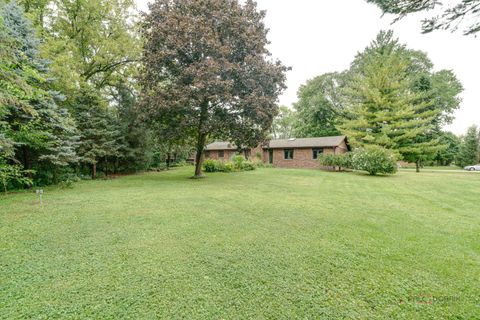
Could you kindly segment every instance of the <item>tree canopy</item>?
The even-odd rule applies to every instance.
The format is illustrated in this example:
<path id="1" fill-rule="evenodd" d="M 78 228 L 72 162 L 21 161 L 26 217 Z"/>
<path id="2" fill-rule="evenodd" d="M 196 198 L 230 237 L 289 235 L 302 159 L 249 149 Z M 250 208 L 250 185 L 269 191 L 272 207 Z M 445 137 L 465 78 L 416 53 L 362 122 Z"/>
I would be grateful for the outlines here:
<path id="1" fill-rule="evenodd" d="M 297 137 L 326 136 L 337 135 L 341 133 L 337 127 L 339 119 L 345 117 L 346 107 L 344 99 L 344 93 L 346 73 L 328 73 L 316 77 L 300 87 L 297 94 L 299 99 L 294 105 L 297 112 L 297 116 L 298 120 L 295 125 L 295 133 Z"/>
<path id="2" fill-rule="evenodd" d="M 146 41 L 143 60 L 144 66 L 141 79 L 142 89 L 142 111 L 146 113 L 151 120 L 160 122 L 166 131 L 182 129 L 176 139 L 196 138 L 196 176 L 201 176 L 202 154 L 207 138 L 231 140 L 240 146 L 254 146 L 263 140 L 271 125 L 274 117 L 278 113 L 277 98 L 284 88 L 286 66 L 269 58 L 267 31 L 264 24 L 265 12 L 257 10 L 255 2 L 248 0 L 242 5 L 236 0 L 208 0 L 202 1 L 186 0 L 156 0 L 150 7 L 150 13 L 144 17 L 143 34 Z"/>
<path id="3" fill-rule="evenodd" d="M 442 128 L 453 120 L 453 112 L 459 108 L 461 100 L 459 95 L 464 89 L 455 74 L 449 70 L 434 71 L 432 62 L 425 53 L 407 48 L 395 38 L 392 31 L 381 31 L 370 45 L 356 56 L 349 69 L 339 73 L 327 73 L 310 80 L 298 90 L 298 101 L 295 105 L 296 111 L 296 136 L 305 137 L 346 134 L 354 146 L 378 145 L 393 150 L 405 160 L 419 164 L 431 159 L 446 147 L 439 138 L 442 134 Z"/>
<path id="4" fill-rule="evenodd" d="M 471 126 L 466 133 L 462 138 L 462 142 L 460 148 L 457 158 L 457 164 L 462 167 L 464 166 L 473 165 L 477 164 L 480 160 L 480 133 L 477 126 Z"/>

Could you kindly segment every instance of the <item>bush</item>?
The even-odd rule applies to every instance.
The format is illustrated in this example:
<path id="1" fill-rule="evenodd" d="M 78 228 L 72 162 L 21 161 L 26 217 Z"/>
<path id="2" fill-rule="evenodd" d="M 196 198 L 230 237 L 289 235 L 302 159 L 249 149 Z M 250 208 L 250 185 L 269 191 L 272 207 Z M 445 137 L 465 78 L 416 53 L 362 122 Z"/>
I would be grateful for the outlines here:
<path id="1" fill-rule="evenodd" d="M 4 163 L 0 163 L 0 182 L 2 191 L 6 194 L 9 186 L 15 188 L 22 187 L 27 185 L 29 186 L 34 185 L 32 181 L 28 176 L 28 174 L 32 174 L 35 172 L 31 170 L 23 170 L 21 166 L 17 165 L 9 165 Z"/>
<path id="2" fill-rule="evenodd" d="M 203 162 L 203 167 L 205 172 L 218 172 L 219 170 L 219 161 L 211 159 L 208 159 Z"/>
<path id="3" fill-rule="evenodd" d="M 248 161 L 244 163 L 243 164 L 243 169 L 241 170 L 246 171 L 252 171 L 256 169 L 256 165 L 252 162 Z"/>
<path id="4" fill-rule="evenodd" d="M 235 155 L 232 159 L 234 166 L 236 170 L 243 170 L 243 168 L 247 160 L 246 160 L 244 156 L 240 155 Z"/>
<path id="5" fill-rule="evenodd" d="M 322 166 L 331 167 L 335 167 L 352 168 L 351 153 L 347 153 L 343 154 L 334 154 L 322 155 L 319 159 L 320 163 Z"/>
<path id="6" fill-rule="evenodd" d="M 241 155 L 237 155 L 232 158 L 232 161 L 221 161 L 212 159 L 208 159 L 203 162 L 203 168 L 205 172 L 225 172 L 244 171 L 248 171 L 255 170 L 257 166 L 254 162 L 248 161 Z"/>
<path id="7" fill-rule="evenodd" d="M 397 169 L 397 162 L 396 155 L 391 151 L 381 147 L 377 146 L 370 146 L 363 148 L 359 148 L 354 151 L 351 156 L 352 164 L 353 169 L 358 170 L 367 171 L 370 175 L 383 174 L 392 174 L 396 173 Z"/>
<path id="8" fill-rule="evenodd" d="M 221 172 L 233 172 L 235 169 L 234 163 L 233 163 L 229 161 L 224 163 L 223 164 L 223 171 Z"/>

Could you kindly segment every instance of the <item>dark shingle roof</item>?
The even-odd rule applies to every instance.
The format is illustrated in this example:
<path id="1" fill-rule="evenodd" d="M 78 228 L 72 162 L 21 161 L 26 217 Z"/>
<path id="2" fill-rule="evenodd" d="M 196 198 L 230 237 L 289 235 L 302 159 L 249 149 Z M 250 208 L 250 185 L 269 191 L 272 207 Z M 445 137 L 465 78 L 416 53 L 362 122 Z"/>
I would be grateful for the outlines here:
<path id="1" fill-rule="evenodd" d="M 205 148 L 205 150 L 209 151 L 216 150 L 237 150 L 237 148 L 235 145 L 235 144 L 228 142 L 214 142 L 210 144 L 208 144 Z"/>
<path id="2" fill-rule="evenodd" d="M 340 145 L 346 138 L 345 136 L 333 136 L 329 137 L 307 138 L 290 139 L 286 139 L 270 140 L 268 147 L 273 149 L 278 148 L 300 148 L 323 147 L 336 147 Z"/>

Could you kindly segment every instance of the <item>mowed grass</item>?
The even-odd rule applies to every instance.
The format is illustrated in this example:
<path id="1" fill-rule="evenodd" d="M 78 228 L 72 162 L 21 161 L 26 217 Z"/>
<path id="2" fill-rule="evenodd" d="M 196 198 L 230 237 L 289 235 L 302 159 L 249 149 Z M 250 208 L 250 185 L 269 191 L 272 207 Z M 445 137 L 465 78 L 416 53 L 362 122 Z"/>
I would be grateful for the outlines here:
<path id="1" fill-rule="evenodd" d="M 263 169 L 252 172 L 208 175 L 207 179 L 191 180 L 192 168 L 183 168 L 168 172 L 136 175 L 106 181 L 82 182 L 67 190 L 51 188 L 45 191 L 43 207 L 38 204 L 33 193 L 19 193 L 0 198 L 0 317 L 6 319 L 26 318 L 45 319 L 122 319 L 182 318 L 190 319 L 478 319 L 480 315 L 480 176 L 460 173 L 425 173 L 403 172 L 391 177 L 373 177 L 352 173 L 338 173 L 307 170 Z"/>

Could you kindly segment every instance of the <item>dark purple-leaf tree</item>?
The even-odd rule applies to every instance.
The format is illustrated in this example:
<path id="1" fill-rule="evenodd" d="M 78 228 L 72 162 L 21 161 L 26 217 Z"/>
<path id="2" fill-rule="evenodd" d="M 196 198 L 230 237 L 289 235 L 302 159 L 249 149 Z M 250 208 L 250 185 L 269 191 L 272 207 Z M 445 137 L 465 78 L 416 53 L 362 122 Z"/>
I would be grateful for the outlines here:
<path id="1" fill-rule="evenodd" d="M 174 132 L 175 137 L 166 134 L 176 141 L 194 139 L 196 146 L 196 159 L 195 177 L 201 177 L 202 155 L 207 139 L 224 139 L 237 143 L 252 146 L 261 142 L 269 129 L 275 116 L 278 112 L 277 98 L 285 88 L 285 74 L 288 69 L 279 61 L 272 60 L 268 49 L 267 30 L 263 22 L 265 15 L 265 11 L 258 11 L 255 3 L 249 0 L 242 4 L 235 0 L 156 0 L 150 7 L 150 13 L 144 16 L 143 32 L 145 39 L 144 58 L 144 69 L 140 80 L 143 88 L 140 106 L 142 111 L 152 123 L 156 122 L 167 131 Z"/>

